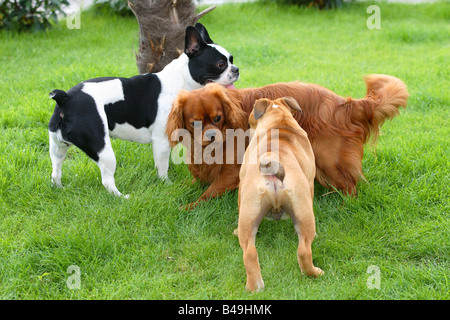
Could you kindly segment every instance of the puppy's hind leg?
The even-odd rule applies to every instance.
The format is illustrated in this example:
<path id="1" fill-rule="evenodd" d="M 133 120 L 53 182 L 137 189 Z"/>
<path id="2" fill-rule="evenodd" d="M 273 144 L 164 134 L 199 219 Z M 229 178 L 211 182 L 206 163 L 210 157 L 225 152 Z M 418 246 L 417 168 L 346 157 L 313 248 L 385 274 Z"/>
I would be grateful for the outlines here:
<path id="1" fill-rule="evenodd" d="M 311 245 L 314 239 L 315 233 L 315 224 L 314 217 L 313 213 L 312 208 L 310 213 L 303 210 L 301 218 L 297 217 L 295 218 L 294 223 L 295 229 L 298 235 L 299 243 L 297 253 L 298 262 L 302 272 L 306 273 L 309 276 L 317 277 L 323 274 L 323 271 L 313 265 Z"/>
<path id="2" fill-rule="evenodd" d="M 252 203 L 252 205 L 246 205 L 245 202 L 239 207 L 239 217 L 237 233 L 239 238 L 239 242 L 243 252 L 243 260 L 247 275 L 246 289 L 253 292 L 256 291 L 260 291 L 264 289 L 264 283 L 262 278 L 258 255 L 255 245 L 255 240 L 257 231 L 262 218 L 261 215 L 261 209 L 260 205 Z"/>
<path id="3" fill-rule="evenodd" d="M 70 144 L 59 141 L 57 137 L 57 132 L 49 131 L 49 151 L 52 164 L 52 176 L 51 174 L 52 182 L 58 187 L 62 187 L 61 179 L 62 173 L 62 165 L 67 153 Z"/>

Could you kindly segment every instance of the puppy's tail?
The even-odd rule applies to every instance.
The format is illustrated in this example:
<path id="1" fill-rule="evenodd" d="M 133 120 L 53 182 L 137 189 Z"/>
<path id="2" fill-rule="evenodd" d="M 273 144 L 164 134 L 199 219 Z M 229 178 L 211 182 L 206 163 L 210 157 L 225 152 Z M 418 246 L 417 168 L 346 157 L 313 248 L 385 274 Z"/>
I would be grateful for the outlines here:
<path id="1" fill-rule="evenodd" d="M 68 94 L 65 91 L 57 89 L 55 90 L 53 90 L 49 95 L 49 97 L 55 100 L 60 107 L 63 107 L 69 98 Z"/>
<path id="2" fill-rule="evenodd" d="M 281 219 L 283 215 L 282 204 L 282 199 L 283 195 L 286 191 L 286 188 L 283 182 L 285 177 L 285 171 L 284 167 L 281 162 L 278 161 L 278 155 L 269 152 L 261 156 L 261 158 L 259 166 L 259 170 L 265 181 L 264 186 L 260 186 L 258 189 L 258 194 L 264 194 L 270 202 L 272 207 L 271 212 L 271 217 L 276 220 Z"/>
<path id="3" fill-rule="evenodd" d="M 260 173 L 267 178 L 273 177 L 280 181 L 281 182 L 283 182 L 285 175 L 285 171 L 283 166 L 278 160 L 274 159 L 273 158 L 272 154 L 269 152 L 262 156 L 261 159 L 259 166 Z"/>
<path id="4" fill-rule="evenodd" d="M 346 102 L 341 106 L 340 111 L 336 114 L 337 122 L 346 129 L 340 134 L 344 135 L 349 134 L 357 136 L 362 136 L 364 144 L 371 136 L 375 144 L 379 135 L 379 129 L 386 119 L 390 120 L 399 114 L 399 107 L 406 107 L 409 94 L 406 85 L 399 79 L 392 76 L 380 74 L 367 75 L 364 79 L 367 87 L 367 92 L 365 97 L 361 99 L 354 99 L 348 98 Z"/>

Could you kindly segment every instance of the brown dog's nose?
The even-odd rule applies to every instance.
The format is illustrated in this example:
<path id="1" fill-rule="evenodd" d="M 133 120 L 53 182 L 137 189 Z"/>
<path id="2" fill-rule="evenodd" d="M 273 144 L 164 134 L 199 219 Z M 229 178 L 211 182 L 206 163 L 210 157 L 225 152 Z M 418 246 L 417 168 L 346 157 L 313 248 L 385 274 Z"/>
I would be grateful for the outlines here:
<path id="1" fill-rule="evenodd" d="M 208 140 L 213 141 L 215 140 L 216 132 L 215 130 L 211 129 L 212 130 L 208 130 L 205 132 L 205 136 Z"/>

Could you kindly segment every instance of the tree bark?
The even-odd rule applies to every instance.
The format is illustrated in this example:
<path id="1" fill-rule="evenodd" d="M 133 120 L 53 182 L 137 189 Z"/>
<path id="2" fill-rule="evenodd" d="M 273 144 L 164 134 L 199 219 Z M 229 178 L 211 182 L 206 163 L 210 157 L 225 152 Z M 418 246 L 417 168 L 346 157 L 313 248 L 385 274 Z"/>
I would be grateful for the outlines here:
<path id="1" fill-rule="evenodd" d="M 194 25 L 202 16 L 216 8 L 211 7 L 199 13 L 195 12 L 196 8 L 193 0 L 132 0 L 127 3 L 138 20 L 139 26 L 139 51 L 135 53 L 137 66 L 140 74 L 151 72 L 155 73 L 161 71 L 165 66 L 184 52 L 185 31 L 187 26 Z"/>

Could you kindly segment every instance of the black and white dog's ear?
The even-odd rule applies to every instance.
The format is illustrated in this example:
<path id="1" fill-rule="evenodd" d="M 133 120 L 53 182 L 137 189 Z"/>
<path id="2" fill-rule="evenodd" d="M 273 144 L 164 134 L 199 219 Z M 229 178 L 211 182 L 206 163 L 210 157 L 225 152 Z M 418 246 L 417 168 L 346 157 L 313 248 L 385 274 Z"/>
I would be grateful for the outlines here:
<path id="1" fill-rule="evenodd" d="M 205 27 L 200 23 L 196 23 L 195 26 L 195 27 L 199 32 L 203 40 L 208 44 L 212 44 L 214 43 L 212 39 L 210 37 Z"/>
<path id="2" fill-rule="evenodd" d="M 185 50 L 186 56 L 187 54 L 189 58 L 192 58 L 198 55 L 203 49 L 207 44 L 203 39 L 200 33 L 195 27 L 189 26 L 186 28 L 185 45 Z"/>

